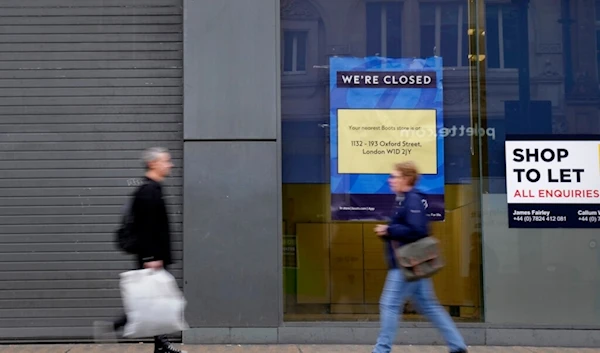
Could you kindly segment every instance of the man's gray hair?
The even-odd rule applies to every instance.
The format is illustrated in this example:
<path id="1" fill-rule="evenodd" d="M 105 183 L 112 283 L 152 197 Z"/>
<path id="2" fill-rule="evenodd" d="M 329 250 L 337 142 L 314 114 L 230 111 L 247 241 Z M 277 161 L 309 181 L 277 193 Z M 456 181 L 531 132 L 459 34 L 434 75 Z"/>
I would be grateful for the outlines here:
<path id="1" fill-rule="evenodd" d="M 162 154 L 168 153 L 168 149 L 161 147 L 153 147 L 146 149 L 142 154 L 142 158 L 143 162 L 146 167 L 152 162 L 157 160 Z"/>

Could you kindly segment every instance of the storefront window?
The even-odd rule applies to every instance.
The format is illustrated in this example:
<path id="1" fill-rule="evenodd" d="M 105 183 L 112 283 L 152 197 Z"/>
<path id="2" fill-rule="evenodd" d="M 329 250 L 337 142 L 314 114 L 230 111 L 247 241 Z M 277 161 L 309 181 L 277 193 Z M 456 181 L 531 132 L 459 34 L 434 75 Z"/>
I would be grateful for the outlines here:
<path id="1" fill-rule="evenodd" d="M 372 231 L 375 221 L 368 217 L 383 218 L 388 214 L 377 210 L 393 206 L 394 198 L 383 182 L 395 162 L 414 158 L 426 172 L 421 186 L 432 193 L 431 208 L 438 207 L 431 225 L 433 234 L 441 241 L 447 265 L 433 280 L 441 303 L 457 321 L 478 321 L 483 320 L 480 186 L 481 164 L 479 132 L 479 93 L 476 89 L 480 64 L 472 54 L 476 52 L 475 24 L 478 19 L 475 3 L 466 0 L 454 1 L 387 0 L 383 1 L 281 0 L 281 85 L 284 267 L 285 321 L 371 321 L 379 318 L 379 299 L 387 270 L 382 243 Z M 400 116 L 392 125 L 429 132 L 416 140 L 412 135 L 401 137 L 430 147 L 410 149 L 414 157 L 408 157 L 400 152 L 394 158 L 394 149 L 382 149 L 389 156 L 369 155 L 343 147 L 343 143 L 378 143 L 392 139 L 400 141 L 401 134 L 373 133 L 370 140 L 355 141 L 339 131 L 348 119 L 378 122 L 393 110 L 429 110 L 413 120 L 411 113 Z M 397 72 L 421 67 L 435 73 L 432 86 L 402 91 L 392 87 L 345 91 L 335 79 L 341 68 L 357 64 L 369 72 Z M 511 59 L 501 55 L 501 44 L 511 46 L 516 33 L 500 4 L 490 8 L 496 21 L 492 34 L 497 67 L 511 67 Z M 405 309 L 405 320 L 421 320 L 410 302 Z M 367 117 L 359 109 L 376 108 L 380 114 Z M 369 215 L 369 208 L 376 204 L 376 211 Z M 366 86 L 374 81 L 362 81 Z"/>
<path id="2" fill-rule="evenodd" d="M 487 68 L 480 77 L 482 84 L 480 121 L 483 127 L 495 130 L 495 135 L 482 138 L 482 193 L 485 321 L 493 324 L 548 325 L 564 327 L 600 325 L 600 285 L 598 243 L 600 239 L 595 208 L 598 204 L 598 145 L 600 141 L 598 75 L 598 28 L 600 1 L 564 0 L 553 2 L 532 0 L 498 4 L 486 1 Z M 525 173 L 519 181 L 519 169 Z M 536 181 L 536 171 L 540 172 L 540 179 Z M 524 160 L 518 157 L 523 152 Z"/>

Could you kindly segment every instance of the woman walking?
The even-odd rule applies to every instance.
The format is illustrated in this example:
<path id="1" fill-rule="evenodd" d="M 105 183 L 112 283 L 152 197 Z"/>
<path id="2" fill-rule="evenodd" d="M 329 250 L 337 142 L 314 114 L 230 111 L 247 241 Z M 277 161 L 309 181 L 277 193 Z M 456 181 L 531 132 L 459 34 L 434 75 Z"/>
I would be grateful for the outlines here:
<path id="1" fill-rule="evenodd" d="M 404 162 L 396 165 L 389 178 L 389 186 L 397 195 L 398 203 L 388 225 L 379 225 L 375 226 L 375 232 L 385 243 L 385 250 L 389 269 L 380 301 L 380 315 L 381 327 L 379 337 L 372 353 L 390 353 L 398 327 L 400 316 L 400 312 L 406 300 L 411 297 L 416 304 L 420 312 L 432 322 L 442 334 L 449 348 L 451 353 L 466 353 L 467 349 L 464 340 L 447 312 L 440 305 L 435 295 L 431 278 L 426 278 L 407 282 L 398 266 L 394 251 L 396 247 L 412 243 L 429 235 L 428 218 L 422 201 L 425 196 L 414 188 L 420 174 L 413 162 Z"/>

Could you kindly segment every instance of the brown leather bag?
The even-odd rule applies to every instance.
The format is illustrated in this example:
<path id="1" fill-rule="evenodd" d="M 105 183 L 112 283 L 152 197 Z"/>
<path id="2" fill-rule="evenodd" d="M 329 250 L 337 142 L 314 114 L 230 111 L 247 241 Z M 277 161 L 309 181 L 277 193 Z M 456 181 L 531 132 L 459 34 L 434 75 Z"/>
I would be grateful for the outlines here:
<path id="1" fill-rule="evenodd" d="M 395 248 L 395 254 L 398 265 L 404 276 L 406 281 L 414 281 L 432 276 L 444 267 L 445 264 L 442 258 L 438 240 L 430 236 L 428 236 L 415 242 Z"/>

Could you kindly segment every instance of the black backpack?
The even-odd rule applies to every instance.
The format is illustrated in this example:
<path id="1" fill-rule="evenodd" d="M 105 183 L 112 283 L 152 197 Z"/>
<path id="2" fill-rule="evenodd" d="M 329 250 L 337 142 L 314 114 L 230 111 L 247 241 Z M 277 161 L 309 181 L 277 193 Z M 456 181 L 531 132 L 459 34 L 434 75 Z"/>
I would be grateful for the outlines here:
<path id="1" fill-rule="evenodd" d="M 133 230 L 134 220 L 132 209 L 132 207 L 135 196 L 131 195 L 128 200 L 125 204 L 122 212 L 121 223 L 119 227 L 116 231 L 116 242 L 119 248 L 125 252 L 129 254 L 139 254 L 138 241 L 136 235 Z"/>

